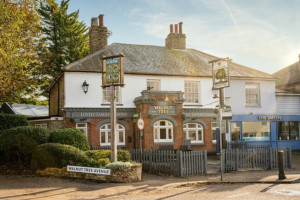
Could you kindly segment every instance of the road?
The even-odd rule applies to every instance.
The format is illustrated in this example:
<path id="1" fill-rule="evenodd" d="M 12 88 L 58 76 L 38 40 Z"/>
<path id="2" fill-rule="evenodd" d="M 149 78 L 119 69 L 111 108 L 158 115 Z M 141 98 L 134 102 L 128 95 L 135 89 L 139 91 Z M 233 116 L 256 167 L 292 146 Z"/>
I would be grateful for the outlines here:
<path id="1" fill-rule="evenodd" d="M 55 199 L 64 200 L 70 199 L 74 200 L 85 199 L 89 200 L 104 199 L 110 200 L 114 199 L 135 200 L 159 200 L 176 199 L 180 200 L 199 199 L 211 199 L 250 200 L 269 200 L 300 199 L 300 183 L 288 184 L 210 184 L 212 185 L 200 184 L 198 186 L 190 185 L 186 186 L 186 180 L 173 177 L 165 177 L 153 175 L 145 175 L 144 182 L 123 184 L 103 183 L 96 183 L 88 181 L 39 177 L 5 176 L 0 175 L 0 200 L 20 199 L 24 200 L 31 199 L 42 199 L 51 200 Z"/>

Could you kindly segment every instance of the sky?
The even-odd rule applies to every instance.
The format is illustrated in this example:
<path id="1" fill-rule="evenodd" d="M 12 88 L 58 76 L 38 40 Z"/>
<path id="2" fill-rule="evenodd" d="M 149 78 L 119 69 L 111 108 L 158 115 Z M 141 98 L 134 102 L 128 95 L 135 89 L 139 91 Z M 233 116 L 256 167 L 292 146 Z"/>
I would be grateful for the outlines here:
<path id="1" fill-rule="evenodd" d="M 71 0 L 69 6 L 69 11 L 74 11 L 79 10 L 79 21 L 83 21 L 88 26 L 90 26 L 92 17 L 98 17 L 99 14 L 104 14 L 104 25 L 113 33 L 108 40 L 108 44 L 115 43 L 140 44 L 147 45 L 164 46 L 166 38 L 170 29 L 170 24 L 176 24 L 183 21 L 183 31 L 186 35 L 186 47 L 195 49 L 219 57 L 227 57 L 231 58 L 233 62 L 259 70 L 271 74 L 281 69 L 298 61 L 300 52 L 300 0 Z"/>

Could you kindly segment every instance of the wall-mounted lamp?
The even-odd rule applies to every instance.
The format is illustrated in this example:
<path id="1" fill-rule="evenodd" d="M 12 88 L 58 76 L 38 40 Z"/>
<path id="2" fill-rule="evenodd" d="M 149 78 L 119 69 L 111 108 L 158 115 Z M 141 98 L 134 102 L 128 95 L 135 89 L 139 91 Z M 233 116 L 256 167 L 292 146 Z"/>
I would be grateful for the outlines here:
<path id="1" fill-rule="evenodd" d="M 213 98 L 219 98 L 219 89 L 212 89 L 213 94 Z"/>
<path id="2" fill-rule="evenodd" d="M 88 90 L 89 84 L 85 81 L 87 80 L 85 80 L 82 85 L 83 90 L 85 94 L 89 91 Z"/>

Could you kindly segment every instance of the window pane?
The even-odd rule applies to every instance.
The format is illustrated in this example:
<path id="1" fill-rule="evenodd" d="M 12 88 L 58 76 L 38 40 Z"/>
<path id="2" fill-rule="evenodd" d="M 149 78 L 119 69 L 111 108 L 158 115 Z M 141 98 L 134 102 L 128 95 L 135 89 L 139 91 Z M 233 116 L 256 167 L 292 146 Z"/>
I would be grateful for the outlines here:
<path id="1" fill-rule="evenodd" d="M 108 132 L 108 143 L 111 143 L 111 132 Z"/>
<path id="2" fill-rule="evenodd" d="M 168 139 L 172 139 L 172 131 L 169 127 L 168 132 Z"/>
<path id="3" fill-rule="evenodd" d="M 196 124 L 188 124 L 188 127 L 191 128 L 196 128 Z"/>
<path id="4" fill-rule="evenodd" d="M 260 86 L 259 83 L 246 83 L 245 87 L 246 89 L 246 105 L 252 105 L 256 106 L 260 104 L 260 89 L 259 91 Z"/>
<path id="5" fill-rule="evenodd" d="M 77 127 L 86 127 L 86 124 L 77 124 Z"/>
<path id="6" fill-rule="evenodd" d="M 198 140 L 202 141 L 202 131 L 198 130 Z"/>
<path id="7" fill-rule="evenodd" d="M 164 128 L 160 128 L 160 139 L 167 139 L 167 138 L 166 135 L 167 137 L 166 133 L 166 129 Z"/>
<path id="8" fill-rule="evenodd" d="M 262 125 L 262 122 L 243 122 L 243 140 L 248 141 L 269 141 L 270 139 L 270 122 L 266 122 L 269 124 L 266 126 Z"/>
<path id="9" fill-rule="evenodd" d="M 160 126 L 165 126 L 165 121 L 160 121 Z"/>
<path id="10" fill-rule="evenodd" d="M 185 101 L 188 103 L 198 103 L 199 101 L 199 82 L 194 82 L 186 81 L 185 84 Z"/>
<path id="11" fill-rule="evenodd" d="M 196 131 L 195 130 L 191 130 L 187 133 L 189 134 L 189 139 L 194 140 L 196 140 Z"/>
<path id="12" fill-rule="evenodd" d="M 105 132 L 101 132 L 101 143 L 105 143 Z"/>
<path id="13" fill-rule="evenodd" d="M 119 143 L 124 143 L 124 133 L 125 132 L 121 131 L 119 133 Z"/>
<path id="14" fill-rule="evenodd" d="M 212 140 L 216 140 L 216 130 L 212 130 Z"/>
<path id="15" fill-rule="evenodd" d="M 232 141 L 236 141 L 240 140 L 240 122 L 232 122 L 231 125 Z"/>

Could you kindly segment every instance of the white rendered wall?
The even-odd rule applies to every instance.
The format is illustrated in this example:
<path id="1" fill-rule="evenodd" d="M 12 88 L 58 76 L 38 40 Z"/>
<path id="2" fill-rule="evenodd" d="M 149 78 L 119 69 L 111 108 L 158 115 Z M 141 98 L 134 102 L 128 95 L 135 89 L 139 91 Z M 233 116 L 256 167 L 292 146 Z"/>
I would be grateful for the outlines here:
<path id="1" fill-rule="evenodd" d="M 200 100 L 199 105 L 208 105 L 204 107 L 210 107 L 212 102 L 217 100 L 212 98 L 212 83 L 211 79 L 206 78 L 204 79 L 197 78 L 158 76 L 134 75 L 127 75 L 126 73 L 124 80 L 125 84 L 126 84 L 124 88 L 121 88 L 121 103 L 124 105 L 121 107 L 135 107 L 134 102 L 133 102 L 136 97 L 141 96 L 141 91 L 147 89 L 147 79 L 160 79 L 160 90 L 165 91 L 180 91 L 184 92 L 184 81 L 200 81 Z M 65 107 L 88 107 L 90 108 L 107 107 L 102 105 L 103 101 L 102 79 L 100 73 L 71 72 L 65 72 Z M 87 93 L 85 94 L 82 89 L 82 84 L 85 80 L 89 84 L 89 88 Z"/>
<path id="2" fill-rule="evenodd" d="M 276 110 L 275 87 L 275 81 L 265 81 L 243 80 L 231 80 L 230 85 L 230 87 L 225 89 L 225 97 L 229 96 L 230 98 L 230 104 L 232 107 L 232 113 L 235 114 L 251 114 L 249 113 L 256 114 L 276 114 Z M 261 105 L 256 107 L 251 106 L 253 107 L 246 106 L 246 95 L 245 84 L 248 83 L 260 83 L 260 95 Z"/>

